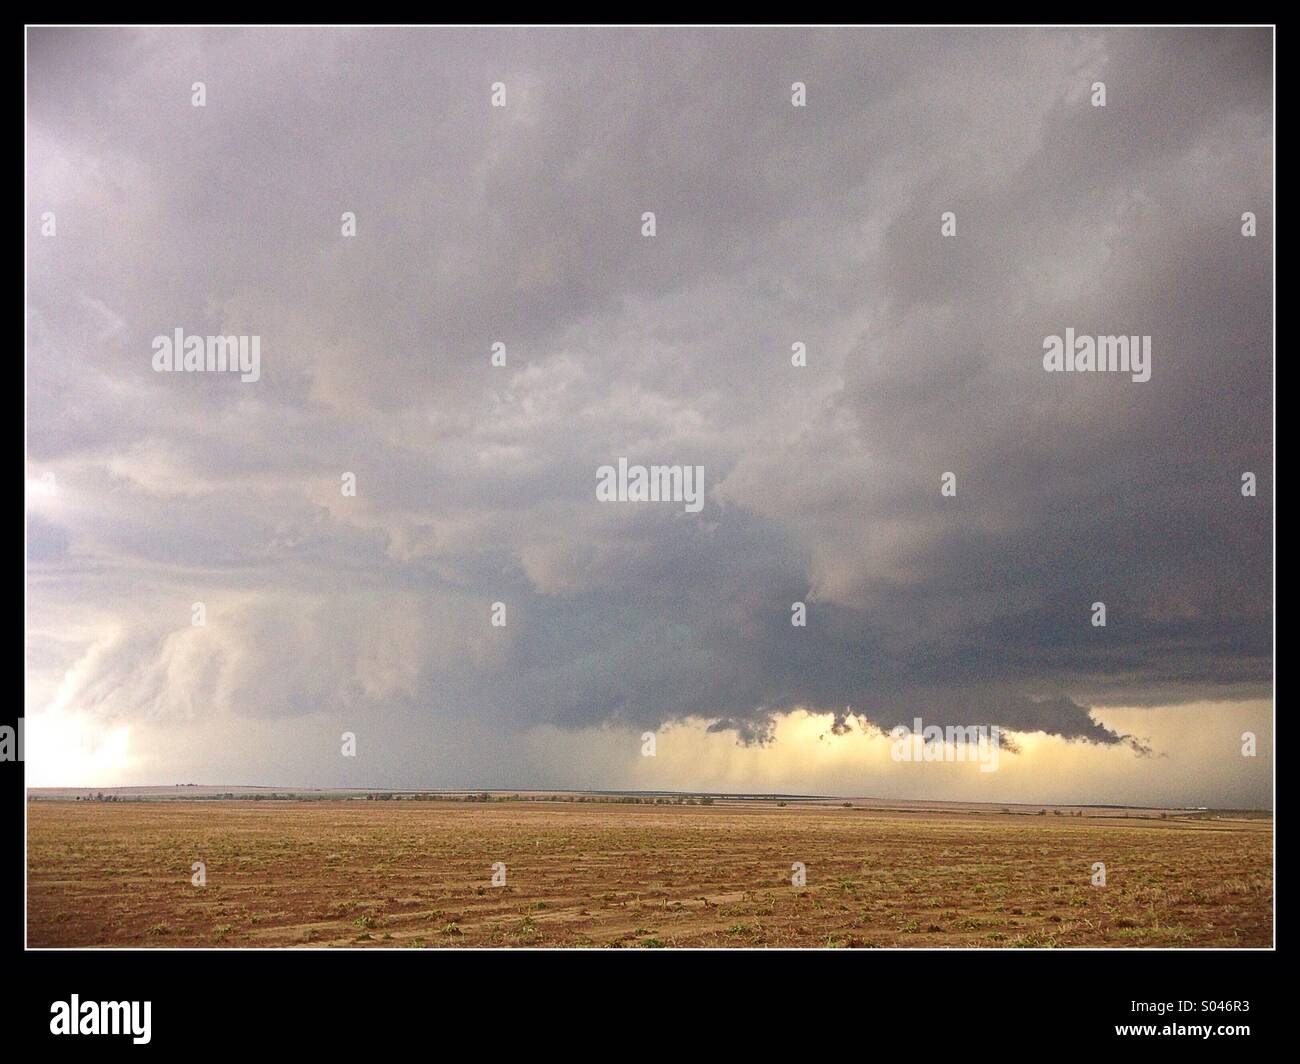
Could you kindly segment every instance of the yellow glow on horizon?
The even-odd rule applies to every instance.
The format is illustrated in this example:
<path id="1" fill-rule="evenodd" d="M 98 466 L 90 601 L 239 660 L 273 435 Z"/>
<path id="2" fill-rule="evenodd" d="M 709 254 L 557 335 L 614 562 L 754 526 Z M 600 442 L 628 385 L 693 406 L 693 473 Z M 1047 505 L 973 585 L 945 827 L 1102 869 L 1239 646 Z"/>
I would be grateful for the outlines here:
<path id="1" fill-rule="evenodd" d="M 706 721 L 694 719 L 667 725 L 656 731 L 656 756 L 639 757 L 640 738 L 614 726 L 575 733 L 543 727 L 529 734 L 533 757 L 558 787 L 805 794 L 990 803 L 1153 805 L 1226 805 L 1245 808 L 1271 807 L 1271 702 L 1261 700 L 1231 703 L 1200 703 L 1169 707 L 1096 709 L 1092 718 L 1122 735 L 1131 735 L 1151 747 L 1145 756 L 1126 743 L 1096 744 L 1035 732 L 1003 731 L 1017 751 L 999 750 L 994 770 L 976 760 L 899 761 L 893 757 L 894 739 L 850 717 L 851 730 L 839 736 L 832 734 L 833 715 L 799 710 L 777 719 L 770 744 L 742 747 L 729 732 L 708 732 Z M 1241 734 L 1247 730 L 1259 733 L 1258 757 L 1242 757 Z"/>

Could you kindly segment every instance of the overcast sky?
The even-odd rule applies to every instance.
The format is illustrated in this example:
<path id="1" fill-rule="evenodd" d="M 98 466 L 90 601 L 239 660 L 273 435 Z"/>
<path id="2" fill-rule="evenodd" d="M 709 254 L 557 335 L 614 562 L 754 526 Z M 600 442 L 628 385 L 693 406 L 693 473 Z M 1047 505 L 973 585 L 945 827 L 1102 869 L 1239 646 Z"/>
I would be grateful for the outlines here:
<path id="1" fill-rule="evenodd" d="M 1272 38 L 1266 30 L 170 30 L 30 30 L 27 108 L 28 773 L 33 784 L 205 782 L 291 785 L 704 787 L 1034 800 L 1270 805 L 1272 683 Z M 997 772 L 893 763 L 878 732 L 919 716 L 928 724 L 990 724 L 1015 734 Z M 1045 372 L 1043 339 L 1066 332 L 1151 336 L 1151 376 Z M 597 468 L 619 461 L 703 467 L 704 505 L 597 501 Z M 260 375 L 155 372 L 153 340 L 176 331 L 259 337 Z M 1259 757 L 1242 757 L 1242 731 L 1258 733 Z M 659 733 L 656 757 L 641 756 L 643 731 Z"/>

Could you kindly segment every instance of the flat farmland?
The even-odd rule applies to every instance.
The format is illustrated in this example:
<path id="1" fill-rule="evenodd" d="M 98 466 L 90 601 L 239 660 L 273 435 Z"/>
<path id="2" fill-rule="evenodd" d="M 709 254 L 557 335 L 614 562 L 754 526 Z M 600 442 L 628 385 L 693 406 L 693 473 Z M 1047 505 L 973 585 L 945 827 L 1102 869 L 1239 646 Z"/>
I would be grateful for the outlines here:
<path id="1" fill-rule="evenodd" d="M 1027 815 L 971 809 L 905 811 L 820 804 L 779 806 L 773 801 L 689 806 L 509 801 L 174 801 L 109 802 L 29 801 L 27 944 L 32 947 L 1084 947 L 1266 947 L 1272 944 L 1272 819 L 1214 818 Z M 206 886 L 192 885 L 193 862 L 205 863 Z M 806 886 L 791 885 L 793 863 L 806 866 Z M 1096 862 L 1105 863 L 1106 886 L 1091 884 Z M 505 865 L 505 886 L 491 885 L 496 862 Z"/>

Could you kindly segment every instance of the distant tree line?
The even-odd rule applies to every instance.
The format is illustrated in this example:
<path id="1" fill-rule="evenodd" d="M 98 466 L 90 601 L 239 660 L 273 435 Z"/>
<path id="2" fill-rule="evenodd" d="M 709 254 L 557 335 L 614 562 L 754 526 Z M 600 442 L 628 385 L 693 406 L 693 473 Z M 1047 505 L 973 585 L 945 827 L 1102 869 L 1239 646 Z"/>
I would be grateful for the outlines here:
<path id="1" fill-rule="evenodd" d="M 662 796 L 658 797 L 629 795 L 509 794 L 492 794 L 485 792 L 458 794 L 419 792 L 371 792 L 365 796 L 365 800 L 429 801 L 471 802 L 479 803 L 496 802 L 554 802 L 608 804 L 663 805 L 688 805 L 705 806 L 713 804 L 714 798 L 706 796 Z"/>

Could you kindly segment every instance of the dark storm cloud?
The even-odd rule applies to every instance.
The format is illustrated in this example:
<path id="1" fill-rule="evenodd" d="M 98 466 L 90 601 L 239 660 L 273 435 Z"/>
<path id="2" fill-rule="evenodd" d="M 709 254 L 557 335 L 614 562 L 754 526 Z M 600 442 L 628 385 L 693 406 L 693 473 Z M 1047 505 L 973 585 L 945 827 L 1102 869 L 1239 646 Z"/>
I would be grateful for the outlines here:
<path id="1" fill-rule="evenodd" d="M 30 236 L 29 460 L 33 473 L 57 472 L 58 495 L 36 503 L 29 533 L 33 612 L 86 608 L 103 626 L 74 659 L 33 651 L 52 671 L 73 669 L 68 701 L 115 719 L 184 719 L 208 706 L 247 716 L 289 717 L 343 705 L 398 722 L 425 714 L 497 729 L 702 717 L 752 743 L 770 739 L 774 717 L 801 705 L 874 723 L 985 723 L 1107 744 L 1125 739 L 1091 719 L 1089 706 L 1263 695 L 1271 678 L 1271 40 L 1265 31 L 35 30 L 29 39 L 29 201 L 58 215 L 59 237 Z M 150 371 L 151 338 L 175 329 L 261 335 L 264 373 L 258 384 Z M 704 511 L 596 502 L 596 468 L 618 460 L 705 466 Z M 1153 336 L 1152 379 L 1044 373 L 1042 339 L 1065 330 Z M 185 628 L 198 598 L 212 605 L 211 643 Z M 492 601 L 508 604 L 507 628 L 487 626 Z M 808 628 L 790 626 L 791 602 L 808 602 Z M 1259 474 L 1259 498 L 1239 494 L 1244 470 Z M 1245 210 L 1259 215 L 1260 237 L 1239 236 Z M 794 80 L 808 83 L 807 109 L 789 106 Z M 789 365 L 792 342 L 808 344 L 808 368 Z M 1089 106 L 1092 81 L 1107 82 L 1107 107 Z M 507 84 L 508 107 L 488 106 L 492 82 Z M 340 237 L 341 212 L 356 211 L 358 236 Z M 957 237 L 940 237 L 941 212 L 957 213 Z M 495 340 L 508 345 L 506 369 L 487 362 Z M 1090 626 L 1092 602 L 1107 603 L 1107 628 Z M 657 212 L 656 239 L 639 236 L 645 210 Z M 190 107 L 192 82 L 206 82 L 208 106 Z M 957 473 L 957 497 L 939 497 L 944 471 Z M 340 496 L 342 473 L 357 474 L 357 498 Z"/>

